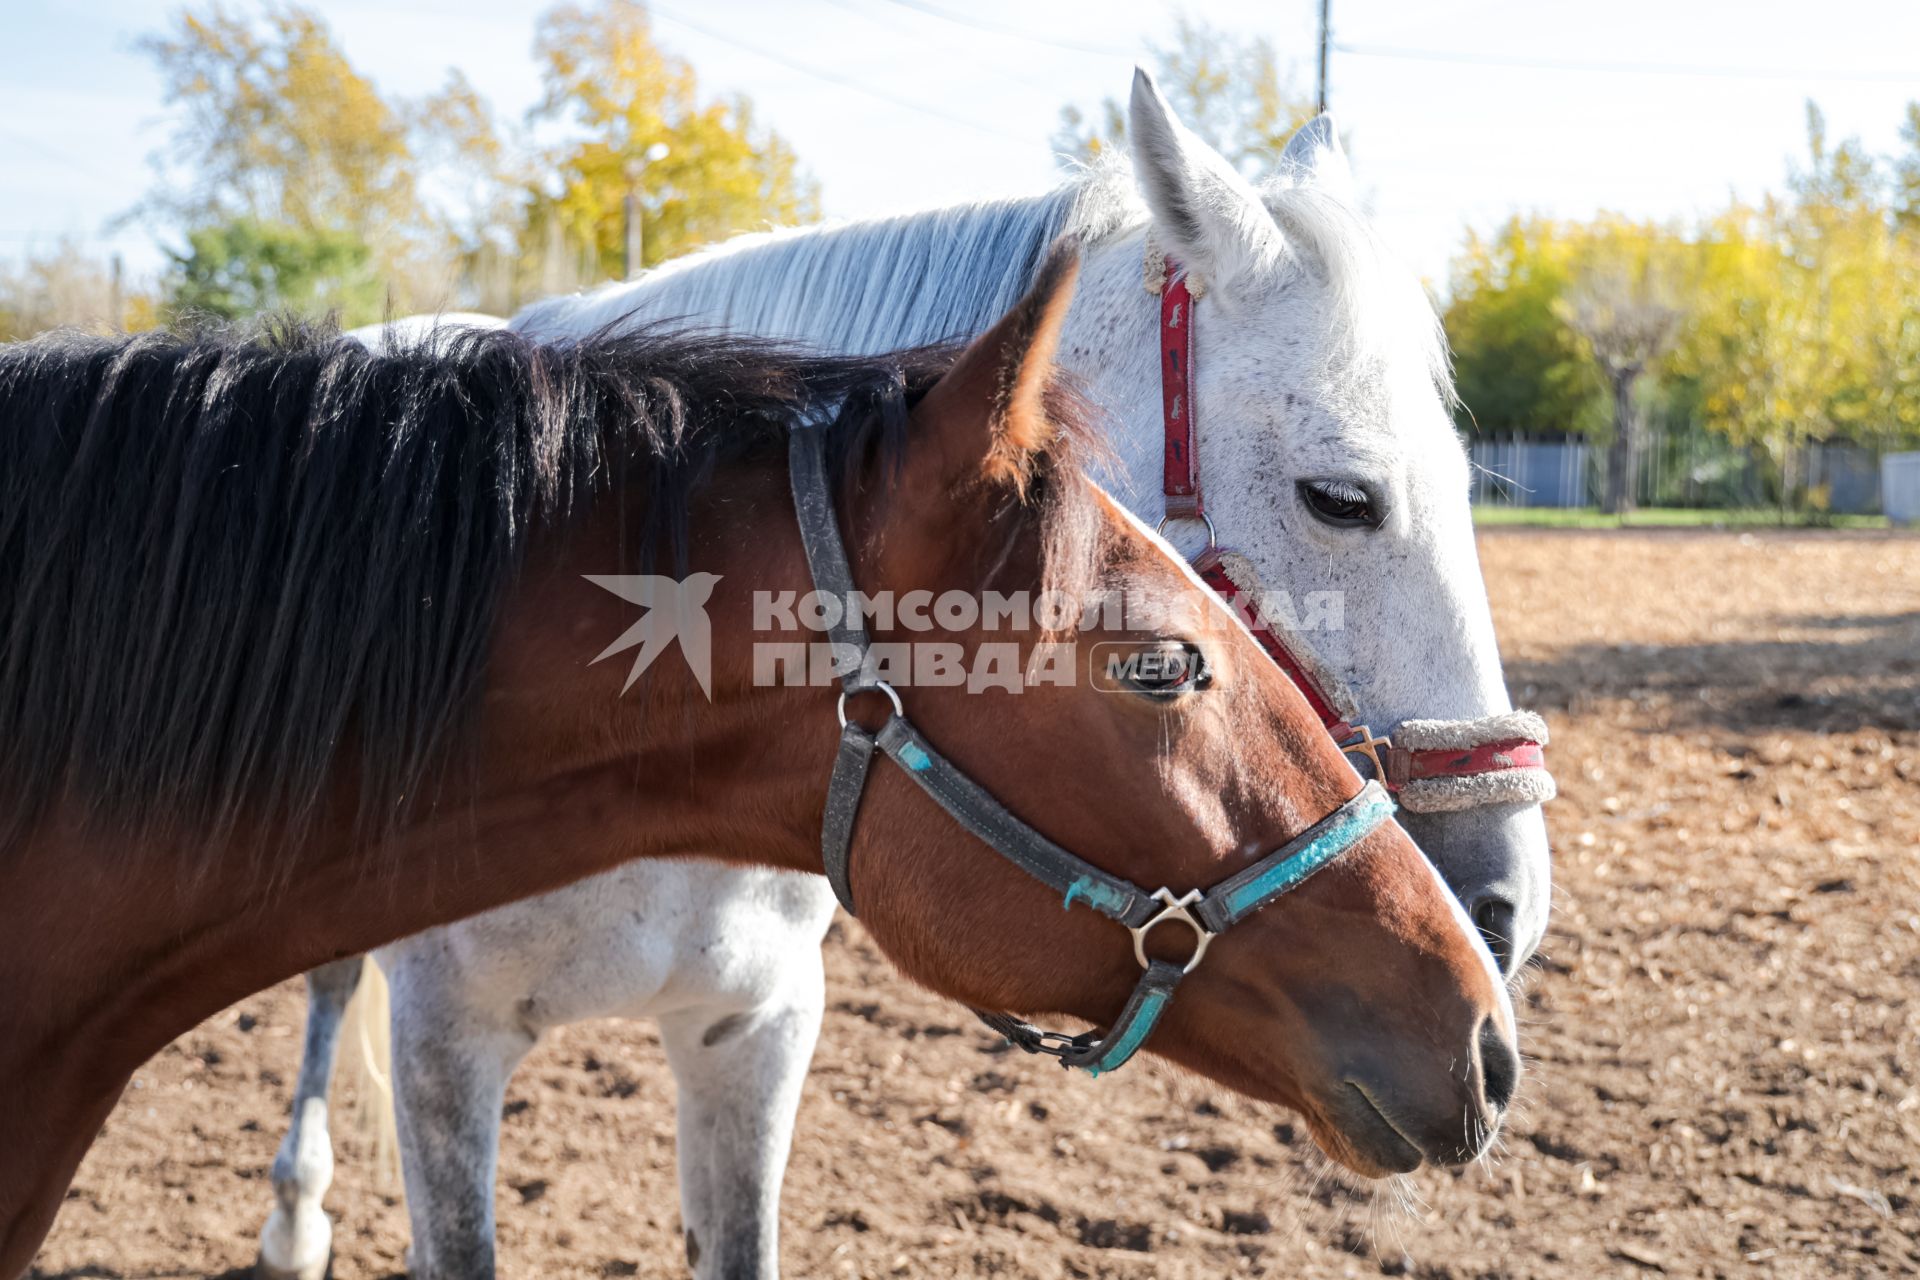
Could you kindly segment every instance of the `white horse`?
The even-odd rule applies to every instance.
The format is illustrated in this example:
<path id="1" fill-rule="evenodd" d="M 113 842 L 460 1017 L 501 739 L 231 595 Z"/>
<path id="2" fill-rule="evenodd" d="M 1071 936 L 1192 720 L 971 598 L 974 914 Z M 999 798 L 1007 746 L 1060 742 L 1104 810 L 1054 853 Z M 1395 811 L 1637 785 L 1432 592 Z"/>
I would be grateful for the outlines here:
<path id="1" fill-rule="evenodd" d="M 975 204 L 862 223 L 746 236 L 625 284 L 529 307 L 512 326 L 552 336 L 677 317 L 859 354 L 975 334 L 1020 296 L 1045 247 L 1063 231 L 1083 237 L 1084 265 L 1060 357 L 1112 414 L 1121 493 L 1148 523 L 1163 518 L 1160 302 L 1143 289 L 1143 263 L 1171 254 L 1194 290 L 1197 439 L 1210 516 L 1263 590 L 1319 602 L 1320 628 L 1290 637 L 1294 650 L 1381 731 L 1411 726 L 1417 746 L 1453 747 L 1499 737 L 1545 736 L 1509 704 L 1474 546 L 1466 462 L 1450 421 L 1450 377 L 1435 314 L 1415 278 L 1390 262 L 1354 203 L 1346 161 L 1328 117 L 1304 126 L 1284 151 L 1281 178 L 1259 193 L 1178 121 L 1143 72 L 1131 97 L 1131 163 L 1098 167 L 1048 196 Z M 697 1277 L 776 1276 L 778 1199 L 802 1082 L 825 1003 L 819 946 L 836 904 L 824 878 L 656 861 L 394 944 L 378 954 L 392 981 L 394 1074 L 416 1276 L 475 1278 L 493 1274 L 493 1187 L 500 1115 L 508 1077 L 545 1027 L 607 1015 L 656 1017 L 678 1085 L 678 1153 L 687 1254 Z M 1552 789 L 1542 769 L 1403 790 L 1404 818 L 1510 972 L 1536 948 L 1548 916 L 1549 849 L 1538 804 Z M 326 1268 L 331 1229 L 319 1202 L 332 1170 L 324 1100 L 342 1010 L 361 968 L 357 958 L 312 974 L 308 1039 L 292 1126 L 272 1172 L 279 1204 L 261 1239 L 265 1274 L 317 1278 Z M 1171 527 L 1190 552 L 1207 540 L 1198 525 Z"/>

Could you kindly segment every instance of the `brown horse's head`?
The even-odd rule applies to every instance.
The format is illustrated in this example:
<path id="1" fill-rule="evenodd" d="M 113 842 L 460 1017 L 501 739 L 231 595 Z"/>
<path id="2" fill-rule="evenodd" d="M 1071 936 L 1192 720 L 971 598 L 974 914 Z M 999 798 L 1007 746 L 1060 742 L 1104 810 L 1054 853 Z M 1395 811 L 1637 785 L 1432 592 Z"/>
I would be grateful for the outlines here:
<path id="1" fill-rule="evenodd" d="M 1209 888 L 1281 845 L 1358 793 L 1362 783 L 1285 676 L 1180 559 L 1087 479 L 1086 430 L 1074 397 L 1052 378 L 1051 356 L 1073 286 L 1075 259 L 1057 252 L 1028 296 L 968 350 L 915 409 L 910 448 L 896 476 L 874 472 L 842 506 L 859 587 L 923 606 L 877 619 L 875 644 L 907 644 L 917 681 L 900 689 L 907 716 L 934 745 L 1020 817 L 1086 860 L 1147 890 Z M 1512 1012 L 1489 956 L 1438 877 L 1402 830 L 1389 821 L 1297 889 L 1222 934 L 1178 992 L 1148 1048 L 1240 1091 L 1298 1109 L 1327 1153 L 1370 1175 L 1474 1158 L 1497 1127 L 1517 1081 Z M 893 959 L 919 982 L 980 1008 L 1062 1012 L 1110 1024 L 1140 973 L 1127 930 L 1034 880 L 964 831 L 893 765 L 876 763 L 858 819 L 850 874 L 861 919 Z M 1182 958 L 1193 944 L 1186 928 L 1155 929 L 1148 951 Z M 1018 604 L 976 617 L 964 602 L 989 593 L 1033 603 L 1024 627 Z M 854 701 L 861 718 L 877 726 L 888 708 L 868 694 Z M 962 682 L 931 680 L 937 645 Z"/>

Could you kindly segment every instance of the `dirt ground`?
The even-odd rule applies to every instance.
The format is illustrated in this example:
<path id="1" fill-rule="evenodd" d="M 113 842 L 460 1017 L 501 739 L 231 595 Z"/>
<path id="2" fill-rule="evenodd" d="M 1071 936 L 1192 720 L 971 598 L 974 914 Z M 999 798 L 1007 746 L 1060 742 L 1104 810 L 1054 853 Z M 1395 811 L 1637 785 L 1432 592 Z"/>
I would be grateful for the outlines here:
<path id="1" fill-rule="evenodd" d="M 1547 810 L 1557 856 L 1556 918 L 1521 1008 L 1530 1069 L 1500 1158 L 1460 1173 L 1424 1172 L 1378 1192 L 1328 1170 L 1296 1122 L 1154 1063 L 1096 1081 L 1003 1051 L 962 1012 L 903 984 L 851 923 L 829 941 L 830 1013 L 804 1101 L 783 1210 L 787 1275 L 1196 1278 L 1226 1276 L 1920 1275 L 1920 537 L 1855 533 L 1488 532 L 1481 544 L 1516 700 L 1548 714 L 1562 797 Z M 143 1070 L 84 1165 L 35 1277 L 239 1276 L 251 1262 L 296 1066 L 304 997 L 294 982 L 252 998 L 185 1036 Z M 548 1039 L 518 1075 L 507 1110 L 499 1199 L 503 1273 L 539 1277 L 682 1277 L 672 1153 L 672 1081 L 648 1026 L 599 1022 Z M 401 1272 L 405 1210 L 358 1140 L 344 1142 L 333 1193 L 340 1280 Z"/>

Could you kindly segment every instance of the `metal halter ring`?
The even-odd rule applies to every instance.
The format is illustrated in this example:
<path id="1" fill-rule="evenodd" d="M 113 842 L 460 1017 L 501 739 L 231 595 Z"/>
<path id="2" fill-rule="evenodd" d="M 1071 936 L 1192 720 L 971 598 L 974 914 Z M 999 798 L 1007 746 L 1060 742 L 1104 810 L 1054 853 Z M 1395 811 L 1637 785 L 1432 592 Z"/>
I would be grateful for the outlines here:
<path id="1" fill-rule="evenodd" d="M 1207 532 L 1207 545 L 1205 550 L 1212 550 L 1218 545 L 1217 531 L 1211 518 L 1204 511 L 1191 516 L 1163 516 L 1155 528 L 1156 535 L 1163 535 L 1167 524 L 1176 519 L 1197 519 L 1203 523 Z"/>
<path id="2" fill-rule="evenodd" d="M 1144 948 L 1147 936 L 1156 925 L 1171 921 L 1186 923 L 1196 934 L 1195 950 L 1182 969 L 1183 974 L 1190 973 L 1197 967 L 1215 935 L 1190 913 L 1186 908 L 1202 900 L 1203 894 L 1199 889 L 1192 890 L 1177 899 L 1168 888 L 1163 887 L 1150 896 L 1163 904 L 1163 909 L 1143 925 L 1130 929 L 1133 939 L 1136 958 L 1144 970 L 1151 965 Z"/>
<path id="3" fill-rule="evenodd" d="M 883 692 L 891 703 L 893 716 L 904 717 L 904 710 L 902 700 L 892 685 L 883 679 L 869 685 L 853 690 L 842 690 L 839 696 L 837 707 L 837 714 L 840 727 L 844 729 L 848 723 L 846 709 L 849 696 L 869 692 Z"/>

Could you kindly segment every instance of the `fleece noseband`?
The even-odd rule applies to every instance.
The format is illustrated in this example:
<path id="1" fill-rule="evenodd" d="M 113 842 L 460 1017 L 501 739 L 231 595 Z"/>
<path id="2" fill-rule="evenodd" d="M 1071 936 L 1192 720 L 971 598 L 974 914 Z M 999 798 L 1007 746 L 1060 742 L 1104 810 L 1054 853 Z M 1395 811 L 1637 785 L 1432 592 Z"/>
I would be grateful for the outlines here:
<path id="1" fill-rule="evenodd" d="M 1046 1054 L 1096 1075 L 1123 1065 L 1139 1049 L 1165 1011 L 1181 979 L 1199 965 L 1212 938 L 1294 888 L 1359 842 L 1392 814 L 1395 804 L 1377 780 L 1290 842 L 1216 885 L 1177 896 L 1165 887 L 1151 893 L 1072 854 L 1024 822 L 928 743 L 909 722 L 899 693 L 871 669 L 868 638 L 857 612 L 849 607 L 829 631 L 840 685 L 840 744 L 829 785 L 822 836 L 823 868 L 841 905 L 854 914 L 850 869 L 853 831 L 875 750 L 889 758 L 958 823 L 1018 868 L 1061 895 L 1063 910 L 1081 904 L 1128 928 L 1143 973 L 1112 1028 L 1073 1036 L 1041 1030 L 1007 1014 L 975 1011 L 988 1025 L 1028 1052 Z M 838 526 L 820 430 L 796 429 L 789 440 L 790 477 L 798 522 L 814 587 L 823 595 L 849 602 L 855 587 Z M 1144 941 L 1156 926 L 1171 922 L 1183 923 L 1195 933 L 1195 948 L 1184 963 L 1148 958 Z M 845 715 L 849 696 L 877 692 L 889 699 L 891 715 L 878 731 L 870 731 Z"/>

